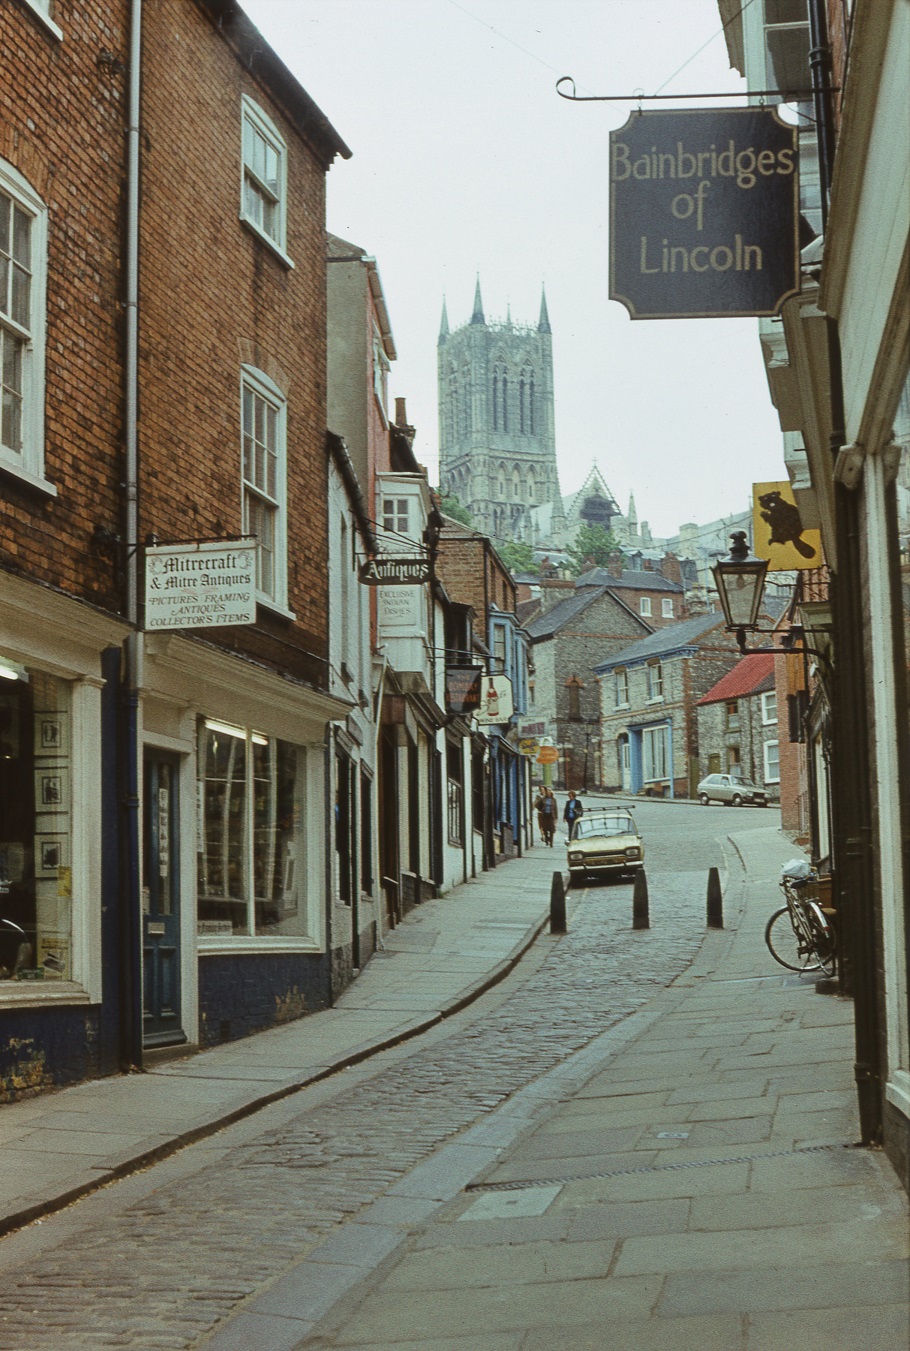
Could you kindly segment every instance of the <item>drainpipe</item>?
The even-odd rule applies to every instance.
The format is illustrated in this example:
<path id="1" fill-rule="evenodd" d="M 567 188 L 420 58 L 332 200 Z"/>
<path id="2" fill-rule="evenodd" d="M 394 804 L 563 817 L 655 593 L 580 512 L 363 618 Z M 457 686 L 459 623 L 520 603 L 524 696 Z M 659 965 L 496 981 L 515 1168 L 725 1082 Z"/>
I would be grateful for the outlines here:
<path id="1" fill-rule="evenodd" d="M 125 315 L 125 558 L 127 598 L 127 618 L 132 630 L 125 644 L 125 688 L 123 694 L 123 724 L 125 751 L 123 758 L 122 799 L 124 818 L 124 889 L 122 913 L 121 1064 L 124 1069 L 142 1066 L 142 949 L 140 875 L 141 838 L 140 807 L 139 687 L 142 657 L 142 635 L 139 629 L 138 576 L 138 306 L 141 47 L 142 0 L 131 0 L 128 114 Z"/>

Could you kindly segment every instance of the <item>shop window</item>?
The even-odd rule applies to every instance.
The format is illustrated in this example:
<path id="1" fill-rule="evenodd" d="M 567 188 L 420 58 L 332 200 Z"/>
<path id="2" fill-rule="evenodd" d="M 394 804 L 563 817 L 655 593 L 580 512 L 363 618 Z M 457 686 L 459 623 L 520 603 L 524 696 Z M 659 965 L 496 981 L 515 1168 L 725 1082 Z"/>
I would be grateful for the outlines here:
<path id="1" fill-rule="evenodd" d="M 10 982 L 72 979 L 73 893 L 72 870 L 72 789 L 73 785 L 71 687 L 67 682 L 0 657 L 0 957 L 0 988 Z"/>
<path id="2" fill-rule="evenodd" d="M 373 834 L 372 779 L 361 769 L 360 778 L 361 853 L 360 869 L 361 873 L 361 890 L 370 895 L 373 889 L 373 864 L 372 841 Z"/>
<path id="3" fill-rule="evenodd" d="M 645 783 L 669 779 L 668 728 L 665 724 L 644 729 L 642 735 L 643 776 Z"/>
<path id="4" fill-rule="evenodd" d="M 460 847 L 463 843 L 464 833 L 463 768 L 461 746 L 448 744 L 446 748 L 447 782 L 447 832 L 449 845 Z"/>
<path id="5" fill-rule="evenodd" d="M 304 831 L 305 750 L 249 729 L 207 720 L 200 724 L 198 753 L 200 829 L 198 863 L 198 933 L 204 935 L 304 936 L 305 932 Z"/>

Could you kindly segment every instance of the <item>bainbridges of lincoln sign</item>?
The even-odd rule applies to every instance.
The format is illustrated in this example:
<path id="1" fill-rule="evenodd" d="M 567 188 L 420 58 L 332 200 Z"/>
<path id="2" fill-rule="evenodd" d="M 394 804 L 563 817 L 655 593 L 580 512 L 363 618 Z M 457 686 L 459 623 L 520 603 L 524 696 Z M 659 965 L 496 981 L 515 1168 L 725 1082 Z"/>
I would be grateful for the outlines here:
<path id="1" fill-rule="evenodd" d="M 610 297 L 624 304 L 633 319 L 774 315 L 786 298 L 799 291 L 799 207 L 797 130 L 782 121 L 773 109 L 752 107 L 633 113 L 624 127 L 610 134 Z"/>

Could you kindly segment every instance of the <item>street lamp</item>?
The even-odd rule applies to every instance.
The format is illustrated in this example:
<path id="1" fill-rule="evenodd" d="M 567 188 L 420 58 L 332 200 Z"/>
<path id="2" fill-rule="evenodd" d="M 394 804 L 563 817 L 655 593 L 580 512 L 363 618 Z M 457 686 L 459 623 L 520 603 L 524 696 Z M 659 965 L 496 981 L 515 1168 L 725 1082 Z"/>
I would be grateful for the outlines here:
<path id="1" fill-rule="evenodd" d="M 768 563 L 749 554 L 745 531 L 736 531 L 731 536 L 731 549 L 728 557 L 717 561 L 712 571 L 728 629 L 735 630 L 740 647 L 744 650 L 746 629 L 757 629 Z"/>

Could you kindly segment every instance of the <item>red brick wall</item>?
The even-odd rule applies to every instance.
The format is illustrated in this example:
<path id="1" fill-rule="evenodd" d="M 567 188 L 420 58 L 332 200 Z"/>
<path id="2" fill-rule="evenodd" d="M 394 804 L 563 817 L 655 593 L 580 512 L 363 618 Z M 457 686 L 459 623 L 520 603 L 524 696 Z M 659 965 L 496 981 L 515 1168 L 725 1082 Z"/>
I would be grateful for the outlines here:
<path id="1" fill-rule="evenodd" d="M 318 159 L 265 88 L 250 76 L 205 13 L 183 0 L 158 0 L 144 9 L 140 370 L 141 390 L 141 535 L 152 531 L 162 539 L 241 534 L 240 369 L 243 361 L 264 369 L 287 394 L 288 480 L 288 602 L 297 622 L 285 622 L 260 609 L 256 628 L 213 631 L 212 640 L 311 679 L 318 677 L 308 655 L 325 656 L 327 631 L 326 414 L 325 174 Z M 291 270 L 239 220 L 241 155 L 241 96 L 246 92 L 280 128 L 288 147 L 287 253 L 295 264 Z"/>
<path id="2" fill-rule="evenodd" d="M 444 530 L 439 539 L 439 552 L 437 560 L 437 571 L 451 599 L 457 602 L 470 605 L 475 611 L 475 629 L 486 641 L 486 600 L 484 570 L 484 541 L 480 538 L 448 536 Z"/>
<path id="3" fill-rule="evenodd" d="M 64 40 L 57 40 L 23 3 L 0 5 L 0 48 L 3 70 L 0 86 L 0 155 L 30 182 L 48 206 L 48 269 L 45 413 L 45 478 L 57 487 L 57 499 L 48 499 L 0 472 L 0 565 L 113 611 L 123 603 L 114 566 L 92 550 L 89 542 L 98 523 L 123 532 L 119 485 L 122 474 L 122 332 L 120 258 L 126 110 L 127 6 L 110 0 L 59 0 L 54 12 Z"/>

